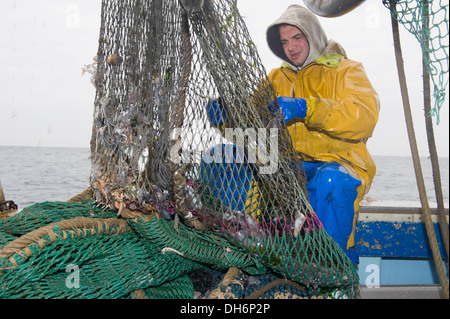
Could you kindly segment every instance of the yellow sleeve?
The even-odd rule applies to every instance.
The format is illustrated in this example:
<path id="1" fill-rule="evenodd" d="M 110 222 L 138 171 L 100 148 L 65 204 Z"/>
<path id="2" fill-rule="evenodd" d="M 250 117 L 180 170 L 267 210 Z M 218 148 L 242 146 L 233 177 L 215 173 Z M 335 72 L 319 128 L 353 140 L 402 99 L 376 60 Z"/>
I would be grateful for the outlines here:
<path id="1" fill-rule="evenodd" d="M 366 74 L 362 64 L 349 60 L 344 60 L 349 62 L 342 62 L 336 69 L 335 75 L 329 72 L 323 80 L 326 83 L 333 83 L 334 88 L 330 89 L 334 92 L 331 98 L 327 98 L 327 96 L 319 97 L 311 96 L 308 101 L 308 111 L 305 123 L 308 128 L 317 129 L 327 132 L 331 136 L 345 139 L 358 140 L 367 138 L 371 136 L 378 120 L 379 110 L 379 99 Z"/>

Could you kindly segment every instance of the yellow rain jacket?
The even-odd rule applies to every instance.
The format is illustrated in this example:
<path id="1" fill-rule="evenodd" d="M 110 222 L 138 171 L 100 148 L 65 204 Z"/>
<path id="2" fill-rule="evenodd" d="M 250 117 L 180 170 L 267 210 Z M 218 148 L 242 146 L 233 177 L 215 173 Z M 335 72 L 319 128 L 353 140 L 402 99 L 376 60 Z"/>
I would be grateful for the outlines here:
<path id="1" fill-rule="evenodd" d="M 303 98 L 307 101 L 308 109 L 306 119 L 287 123 L 293 143 L 295 149 L 305 161 L 313 161 L 336 162 L 344 166 L 351 175 L 362 181 L 361 185 L 358 189 L 358 197 L 354 204 L 355 212 L 353 231 L 346 248 L 354 247 L 354 231 L 360 202 L 369 189 L 376 171 L 375 165 L 366 146 L 367 139 L 371 137 L 378 119 L 379 109 L 379 101 L 378 96 L 370 82 L 361 63 L 348 59 L 346 53 L 340 45 L 332 40 L 328 41 L 326 36 L 316 16 L 308 10 L 298 5 L 291 5 L 282 16 L 267 29 L 267 38 L 269 46 L 276 55 L 285 61 L 280 68 L 273 69 L 268 76 L 269 80 L 273 86 L 277 95 L 298 98 Z M 298 27 L 303 33 L 308 41 L 310 48 L 309 55 L 302 67 L 291 66 L 281 46 L 278 28 L 279 24 L 288 24 Z"/>

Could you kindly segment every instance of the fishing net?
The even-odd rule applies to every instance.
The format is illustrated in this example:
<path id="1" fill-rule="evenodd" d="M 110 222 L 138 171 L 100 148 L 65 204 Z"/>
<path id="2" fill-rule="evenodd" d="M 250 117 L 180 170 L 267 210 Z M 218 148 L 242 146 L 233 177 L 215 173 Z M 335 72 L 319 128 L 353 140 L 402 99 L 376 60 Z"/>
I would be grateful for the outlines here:
<path id="1" fill-rule="evenodd" d="M 174 220 L 176 228 L 181 223 L 200 231 L 214 231 L 248 252 L 273 271 L 310 289 L 335 288 L 352 297 L 356 296 L 359 279 L 350 261 L 334 241 L 326 233 L 308 201 L 305 177 L 281 114 L 269 110 L 276 96 L 234 0 L 174 1 L 136 1 L 103 1 L 99 47 L 93 81 L 96 87 L 93 129 L 91 143 L 92 167 L 90 182 L 97 203 L 116 210 L 123 217 L 155 212 L 167 220 Z"/>
<path id="2" fill-rule="evenodd" d="M 449 3 L 445 0 L 436 1 L 420 0 L 406 0 L 394 1 L 395 6 L 391 6 L 389 0 L 382 0 L 386 7 L 391 8 L 391 13 L 410 33 L 414 35 L 419 42 L 422 50 L 425 64 L 433 82 L 434 88 L 433 96 L 435 100 L 435 104 L 431 111 L 431 115 L 436 117 L 437 125 L 440 122 L 439 113 L 441 107 L 445 100 L 446 90 L 448 84 L 449 60 L 449 30 L 448 25 Z"/>
<path id="3" fill-rule="evenodd" d="M 75 202 L 43 202 L 25 208 L 18 214 L 0 220 L 0 298 L 25 298 L 29 299 L 58 298 L 110 299 L 114 298 L 131 299 L 141 299 L 234 298 L 269 299 L 316 298 L 323 297 L 327 292 L 311 291 L 270 273 L 266 267 L 240 247 L 229 244 L 214 232 L 201 232 L 180 224 L 177 232 L 174 227 L 174 222 L 163 219 L 156 214 L 127 219 L 117 218 L 117 211 L 100 209 L 93 201 Z"/>
<path id="4" fill-rule="evenodd" d="M 301 297 L 328 296 L 353 298 L 357 296 L 359 277 L 350 260 L 326 232 L 309 203 L 302 163 L 295 152 L 280 111 L 274 112 L 275 94 L 234 0 L 172 1 L 111 1 L 103 0 L 97 61 L 89 67 L 96 90 L 91 147 L 92 164 L 89 189 L 82 197 L 69 203 L 42 203 L 25 209 L 15 216 L 0 220 L 0 269 L 2 281 L 0 297 L 51 298 L 190 298 L 193 293 L 192 273 L 205 270 L 226 271 L 234 267 L 255 278 L 236 284 L 239 274 L 216 288 L 230 292 L 228 296 L 248 297 L 257 288 L 265 291 L 261 298 L 281 296 Z M 77 271 L 79 282 L 67 282 L 72 267 Z M 265 284 L 276 277 L 285 281 L 267 288 Z"/>
<path id="5" fill-rule="evenodd" d="M 193 271 L 206 267 L 180 254 L 162 252 L 167 237 L 171 237 L 173 227 L 169 228 L 169 233 L 164 233 L 165 228 L 159 224 L 167 222 L 156 217 L 147 216 L 146 220 L 129 220 L 116 218 L 117 212 L 100 210 L 93 202 L 77 203 L 53 202 L 45 202 L 28 207 L 12 217 L 0 220 L 0 273 L 1 277 L 0 298 L 133 298 L 137 295 L 142 295 L 148 298 L 193 298 L 193 285 L 188 276 Z M 213 234 L 205 234 L 201 237 L 189 232 L 189 238 L 184 237 L 186 226 L 180 225 L 180 235 L 170 243 L 191 240 L 192 251 L 214 254 L 214 249 L 221 250 L 220 245 L 212 248 L 208 241 L 214 239 Z M 230 261 L 223 257 L 225 261 L 215 264 L 216 269 L 225 270 L 232 266 L 239 267 L 251 272 L 254 265 L 245 253 L 230 249 Z M 152 236 L 144 239 L 131 227 L 144 222 L 147 228 L 152 227 Z"/>

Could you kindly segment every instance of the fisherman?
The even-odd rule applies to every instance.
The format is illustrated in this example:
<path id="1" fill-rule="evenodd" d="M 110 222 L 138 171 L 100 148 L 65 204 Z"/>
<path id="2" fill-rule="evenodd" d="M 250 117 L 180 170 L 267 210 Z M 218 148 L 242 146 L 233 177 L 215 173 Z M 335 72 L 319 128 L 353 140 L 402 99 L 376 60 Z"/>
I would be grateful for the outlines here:
<path id="1" fill-rule="evenodd" d="M 278 97 L 278 103 L 291 136 L 294 148 L 303 159 L 303 165 L 307 178 L 307 188 L 311 205 L 328 234 L 334 239 L 354 263 L 359 262 L 354 246 L 355 229 L 359 204 L 369 189 L 376 171 L 375 165 L 366 146 L 367 139 L 371 137 L 378 119 L 379 107 L 379 99 L 367 76 L 361 63 L 348 59 L 345 50 L 336 42 L 328 39 L 317 17 L 310 10 L 298 5 L 291 5 L 267 30 L 267 42 L 273 53 L 283 60 L 282 66 L 271 71 L 268 76 Z"/>
<path id="2" fill-rule="evenodd" d="M 298 5 L 291 5 L 276 21 L 267 28 L 267 42 L 273 53 L 283 60 L 281 67 L 273 69 L 268 76 L 278 98 L 267 107 L 273 113 L 280 108 L 292 140 L 294 148 L 302 159 L 302 163 L 307 179 L 307 188 L 311 205 L 328 234 L 337 242 L 354 264 L 360 261 L 354 249 L 355 244 L 354 237 L 359 204 L 369 189 L 376 171 L 375 165 L 366 146 L 367 139 L 371 137 L 378 119 L 379 107 L 379 99 L 367 76 L 361 63 L 348 59 L 345 50 L 336 42 L 328 39 L 317 17 L 310 10 Z M 207 107 L 210 120 L 214 126 L 223 123 L 224 107 L 219 99 L 211 102 Z"/>

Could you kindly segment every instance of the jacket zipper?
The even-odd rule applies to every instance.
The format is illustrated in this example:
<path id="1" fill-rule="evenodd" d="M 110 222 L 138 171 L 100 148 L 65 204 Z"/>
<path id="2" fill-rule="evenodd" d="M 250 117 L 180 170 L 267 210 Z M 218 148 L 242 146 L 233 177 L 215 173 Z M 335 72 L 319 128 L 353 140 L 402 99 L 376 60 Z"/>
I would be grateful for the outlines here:
<path id="1" fill-rule="evenodd" d="M 310 67 L 314 65 L 316 65 L 318 64 L 314 62 L 299 70 L 296 75 L 296 79 L 295 81 L 299 81 L 299 85 L 300 87 L 301 92 L 299 93 L 303 93 L 299 96 L 301 96 L 304 94 L 303 89 L 303 84 L 301 80 L 300 82 L 299 80 L 302 76 L 303 71 Z M 296 94 L 295 93 L 295 88 L 294 90 L 295 85 L 293 85 L 292 88 L 292 98 L 295 98 Z M 292 83 L 295 84 L 295 82 Z"/>

